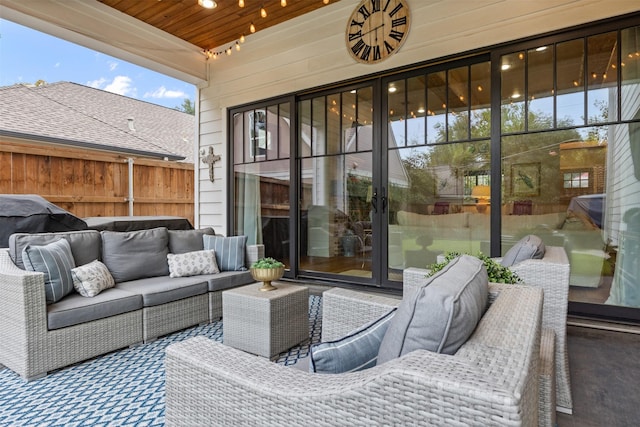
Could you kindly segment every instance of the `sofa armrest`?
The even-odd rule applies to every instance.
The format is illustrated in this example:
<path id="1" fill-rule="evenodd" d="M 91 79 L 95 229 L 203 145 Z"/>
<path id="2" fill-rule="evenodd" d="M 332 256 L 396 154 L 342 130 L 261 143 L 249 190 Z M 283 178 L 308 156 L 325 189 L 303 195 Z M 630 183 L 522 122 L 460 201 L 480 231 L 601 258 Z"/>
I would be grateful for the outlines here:
<path id="1" fill-rule="evenodd" d="M 399 305 L 400 299 L 396 298 L 355 291 L 339 288 L 334 288 L 323 293 L 322 328 L 322 336 L 321 338 L 323 342 L 335 340 L 343 337 L 355 329 L 369 322 L 378 318 Z"/>
<path id="2" fill-rule="evenodd" d="M 10 258 L 8 249 L 0 249 L 0 325 L 0 340 L 2 344 L 0 352 L 0 362 L 15 371 L 21 373 L 26 372 L 25 377 L 29 377 L 32 369 L 28 364 L 24 355 L 34 345 L 45 345 L 47 329 L 47 307 L 44 286 L 44 274 L 23 270 L 16 266 Z"/>

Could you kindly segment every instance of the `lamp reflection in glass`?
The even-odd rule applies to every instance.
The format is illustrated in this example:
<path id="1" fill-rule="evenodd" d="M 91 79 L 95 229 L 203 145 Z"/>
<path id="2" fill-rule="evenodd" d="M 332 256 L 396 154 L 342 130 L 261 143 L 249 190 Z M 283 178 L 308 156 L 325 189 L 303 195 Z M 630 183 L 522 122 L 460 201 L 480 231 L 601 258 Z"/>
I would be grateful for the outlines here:
<path id="1" fill-rule="evenodd" d="M 471 194 L 472 198 L 476 199 L 476 208 L 479 213 L 484 213 L 489 205 L 490 195 L 490 186 L 486 185 L 478 185 L 473 188 Z"/>

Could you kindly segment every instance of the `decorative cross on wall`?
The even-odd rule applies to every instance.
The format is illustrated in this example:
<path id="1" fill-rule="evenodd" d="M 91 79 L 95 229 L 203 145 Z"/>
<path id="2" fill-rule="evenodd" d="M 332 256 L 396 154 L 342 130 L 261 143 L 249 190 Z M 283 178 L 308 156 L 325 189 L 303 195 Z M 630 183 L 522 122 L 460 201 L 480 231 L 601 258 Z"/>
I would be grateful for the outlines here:
<path id="1" fill-rule="evenodd" d="M 221 155 L 216 155 L 215 156 L 213 147 L 209 146 L 209 154 L 205 156 L 203 151 L 203 155 L 201 159 L 203 163 L 208 164 L 209 166 L 209 177 L 211 182 L 214 182 L 214 164 L 221 159 Z"/>

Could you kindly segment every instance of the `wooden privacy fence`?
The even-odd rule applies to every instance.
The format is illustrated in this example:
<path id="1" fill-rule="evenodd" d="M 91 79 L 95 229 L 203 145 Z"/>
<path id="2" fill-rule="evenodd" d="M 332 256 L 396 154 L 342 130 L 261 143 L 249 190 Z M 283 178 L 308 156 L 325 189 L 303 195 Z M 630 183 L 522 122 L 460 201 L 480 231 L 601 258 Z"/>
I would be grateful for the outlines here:
<path id="1" fill-rule="evenodd" d="M 36 194 L 81 218 L 99 216 L 128 216 L 130 207 L 130 164 L 132 160 L 133 192 L 133 216 L 176 216 L 185 217 L 194 225 L 194 165 L 190 163 L 180 163 L 63 146 L 1 141 L 0 146 L 0 194 Z"/>

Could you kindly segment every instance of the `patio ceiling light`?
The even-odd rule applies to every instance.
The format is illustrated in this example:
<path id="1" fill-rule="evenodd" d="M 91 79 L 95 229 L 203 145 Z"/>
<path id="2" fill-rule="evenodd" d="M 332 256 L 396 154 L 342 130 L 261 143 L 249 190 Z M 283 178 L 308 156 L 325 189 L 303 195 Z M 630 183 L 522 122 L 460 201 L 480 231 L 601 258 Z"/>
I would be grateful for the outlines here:
<path id="1" fill-rule="evenodd" d="M 217 7 L 217 3 L 213 0 L 198 0 L 198 4 L 202 7 L 208 9 L 213 9 Z"/>

